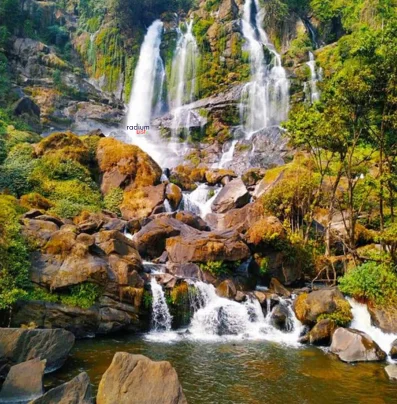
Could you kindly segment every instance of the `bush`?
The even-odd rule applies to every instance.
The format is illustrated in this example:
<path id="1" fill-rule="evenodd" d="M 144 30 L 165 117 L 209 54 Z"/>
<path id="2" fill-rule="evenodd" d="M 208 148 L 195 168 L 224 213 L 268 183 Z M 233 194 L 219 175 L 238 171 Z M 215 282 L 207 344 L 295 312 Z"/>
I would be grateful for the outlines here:
<path id="1" fill-rule="evenodd" d="M 209 262 L 199 264 L 200 268 L 204 271 L 210 272 L 211 274 L 215 276 L 219 276 L 224 274 L 228 274 L 230 272 L 228 264 L 222 261 L 207 261 Z"/>
<path id="2" fill-rule="evenodd" d="M 360 300 L 368 300 L 376 304 L 391 304 L 397 302 L 397 275 L 393 268 L 386 264 L 379 264 L 375 262 L 367 262 L 353 269 L 339 279 L 339 287 L 341 291 Z"/>
<path id="3" fill-rule="evenodd" d="M 335 312 L 332 313 L 322 314 L 317 318 L 317 322 L 323 319 L 327 319 L 332 320 L 339 326 L 345 327 L 349 325 L 353 318 L 350 305 L 348 301 L 341 299 L 336 299 L 335 302 L 338 308 Z"/>
<path id="4" fill-rule="evenodd" d="M 120 208 L 121 203 L 122 205 L 123 197 L 123 190 L 120 188 L 114 188 L 104 196 L 104 205 L 106 209 L 118 215 L 121 215 Z"/>
<path id="5" fill-rule="evenodd" d="M 86 309 L 90 308 L 96 301 L 101 294 L 101 290 L 99 286 L 91 283 L 83 283 L 72 287 L 70 295 L 61 296 L 61 302 L 66 305 L 72 306 L 79 307 Z"/>

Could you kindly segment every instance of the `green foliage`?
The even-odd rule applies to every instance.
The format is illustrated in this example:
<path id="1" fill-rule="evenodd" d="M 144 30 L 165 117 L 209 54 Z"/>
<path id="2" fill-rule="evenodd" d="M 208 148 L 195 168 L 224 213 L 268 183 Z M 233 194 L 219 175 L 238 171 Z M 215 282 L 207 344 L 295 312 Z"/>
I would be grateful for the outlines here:
<path id="1" fill-rule="evenodd" d="M 229 273 L 230 273 L 229 265 L 223 261 L 207 261 L 209 262 L 199 264 L 200 268 L 204 271 L 210 272 L 212 275 L 217 276 L 225 275 Z"/>
<path id="2" fill-rule="evenodd" d="M 98 285 L 91 283 L 86 282 L 75 286 L 71 287 L 70 295 L 61 295 L 60 299 L 63 304 L 71 306 L 80 307 L 84 309 L 87 309 L 94 305 L 97 300 L 101 294 L 101 289 Z"/>
<path id="3" fill-rule="evenodd" d="M 105 195 L 104 200 L 104 205 L 106 209 L 110 211 L 119 215 L 121 214 L 120 209 L 120 205 L 122 204 L 124 192 L 121 188 L 114 188 Z"/>
<path id="4" fill-rule="evenodd" d="M 25 290 L 29 284 L 29 271 L 30 265 L 28 248 L 26 243 L 21 234 L 21 227 L 19 223 L 20 214 L 23 212 L 17 202 L 13 197 L 0 194 L 0 309 L 4 309 L 10 306 L 18 299 L 25 295 Z"/>
<path id="5" fill-rule="evenodd" d="M 29 289 L 23 299 L 26 300 L 39 301 L 43 301 L 53 303 L 59 303 L 59 295 L 55 293 L 48 292 L 46 289 L 35 287 L 36 288 Z"/>
<path id="6" fill-rule="evenodd" d="M 148 310 L 149 309 L 152 307 L 153 297 L 151 293 L 145 290 L 143 294 L 143 304 L 144 308 Z"/>
<path id="7" fill-rule="evenodd" d="M 341 327 L 346 327 L 349 325 L 353 318 L 350 305 L 346 300 L 341 299 L 337 299 L 335 302 L 337 307 L 337 310 L 331 313 L 324 313 L 317 317 L 317 322 L 323 319 L 327 319 L 335 321 L 336 324 Z"/>
<path id="8" fill-rule="evenodd" d="M 395 304 L 397 300 L 397 273 L 390 265 L 373 262 L 367 262 L 349 271 L 349 272 L 339 279 L 339 287 L 342 292 L 352 296 L 357 299 L 368 300 L 373 303 L 381 305 L 388 304 Z"/>

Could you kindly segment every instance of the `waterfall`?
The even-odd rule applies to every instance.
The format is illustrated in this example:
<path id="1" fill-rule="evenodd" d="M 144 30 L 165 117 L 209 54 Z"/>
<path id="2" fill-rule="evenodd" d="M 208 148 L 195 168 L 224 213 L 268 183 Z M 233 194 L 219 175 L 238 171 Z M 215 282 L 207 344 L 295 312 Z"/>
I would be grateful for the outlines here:
<path id="1" fill-rule="evenodd" d="M 138 63 L 135 72 L 131 95 L 128 110 L 127 123 L 128 137 L 130 142 L 137 145 L 156 159 L 154 147 L 155 142 L 150 138 L 150 127 L 151 119 L 156 111 L 161 109 L 160 105 L 165 76 L 164 66 L 160 54 L 160 48 L 163 24 L 159 19 L 152 23 L 148 30 L 141 47 Z"/>
<path id="2" fill-rule="evenodd" d="M 183 34 L 179 29 L 179 38 L 174 58 L 172 64 L 171 89 L 171 95 L 170 104 L 173 111 L 173 121 L 172 125 L 173 131 L 173 135 L 176 136 L 181 126 L 188 129 L 192 111 L 184 110 L 183 106 L 194 101 L 195 83 L 197 60 L 199 55 L 197 43 L 192 31 L 193 27 L 193 18 L 189 22 L 185 23 L 186 32 Z"/>
<path id="3" fill-rule="evenodd" d="M 151 281 L 152 299 L 152 318 L 153 326 L 152 330 L 158 332 L 163 331 L 167 332 L 171 330 L 172 320 L 167 304 L 164 292 L 161 286 L 156 281 L 155 277 L 152 277 Z"/>
<path id="4" fill-rule="evenodd" d="M 244 7 L 242 25 L 242 29 L 250 57 L 251 77 L 250 82 L 246 84 L 242 92 L 240 111 L 242 124 L 247 137 L 249 138 L 257 131 L 272 125 L 277 125 L 287 118 L 289 106 L 289 83 L 285 70 L 282 66 L 281 57 L 269 41 L 266 33 L 262 27 L 264 15 L 264 10 L 260 9 L 259 0 L 246 0 Z M 266 47 L 272 59 L 271 63 L 267 63 L 265 55 L 264 47 Z"/>
<path id="5" fill-rule="evenodd" d="M 319 92 L 317 84 L 321 77 L 320 76 L 317 71 L 316 66 L 314 55 L 312 52 L 309 52 L 309 62 L 306 63 L 307 65 L 310 69 L 311 76 L 309 84 L 310 96 L 311 103 L 313 103 L 319 100 L 320 98 L 320 92 Z"/>
<path id="6" fill-rule="evenodd" d="M 351 323 L 350 327 L 357 330 L 362 331 L 369 335 L 380 347 L 387 355 L 390 352 L 393 341 L 397 339 L 397 334 L 385 333 L 381 329 L 376 327 L 372 325 L 371 317 L 366 304 L 359 303 L 351 298 L 347 298 L 352 308 L 353 319 Z"/>
<path id="7" fill-rule="evenodd" d="M 196 293 L 192 296 L 194 300 L 191 304 L 195 309 L 189 330 L 189 334 L 192 339 L 205 340 L 210 340 L 222 338 L 251 339 L 267 340 L 292 345 L 299 345 L 298 340 L 303 329 L 302 325 L 296 318 L 290 305 L 283 299 L 280 304 L 288 305 L 288 311 L 290 319 L 290 331 L 284 332 L 277 329 L 271 324 L 271 314 L 264 316 L 263 312 L 258 300 L 254 297 L 249 297 L 244 303 L 240 303 L 224 298 L 218 296 L 213 285 L 208 284 L 201 282 L 195 282 Z"/>
<path id="8" fill-rule="evenodd" d="M 236 145 L 238 141 L 239 140 L 233 140 L 231 144 L 229 149 L 227 151 L 223 151 L 223 153 L 220 162 L 216 164 L 214 164 L 213 168 L 227 168 L 227 165 L 234 160 L 233 159 L 233 158 Z"/>

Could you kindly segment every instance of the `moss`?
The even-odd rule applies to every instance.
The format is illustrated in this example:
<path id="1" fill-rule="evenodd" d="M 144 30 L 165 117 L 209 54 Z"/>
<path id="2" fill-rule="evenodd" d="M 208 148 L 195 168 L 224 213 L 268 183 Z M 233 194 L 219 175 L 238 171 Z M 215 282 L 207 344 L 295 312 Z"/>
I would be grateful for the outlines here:
<path id="1" fill-rule="evenodd" d="M 26 195 L 24 195 L 20 198 L 20 202 L 21 206 L 27 209 L 34 209 L 47 210 L 54 206 L 54 205 L 51 201 L 39 194 L 35 192 Z"/>
<path id="2" fill-rule="evenodd" d="M 343 299 L 336 299 L 335 302 L 338 309 L 332 313 L 326 313 L 322 314 L 317 318 L 317 322 L 323 319 L 327 319 L 335 321 L 338 326 L 345 327 L 349 325 L 353 318 L 349 302 Z"/>
<path id="3" fill-rule="evenodd" d="M 179 306 L 183 305 L 189 302 L 189 287 L 187 283 L 186 282 L 182 282 L 182 283 L 176 286 L 171 290 L 170 295 L 172 304 Z"/>
<path id="4" fill-rule="evenodd" d="M 119 188 L 114 188 L 105 195 L 104 200 L 104 205 L 106 209 L 118 215 L 121 215 L 120 208 L 121 203 L 122 205 L 123 197 L 123 190 Z"/>

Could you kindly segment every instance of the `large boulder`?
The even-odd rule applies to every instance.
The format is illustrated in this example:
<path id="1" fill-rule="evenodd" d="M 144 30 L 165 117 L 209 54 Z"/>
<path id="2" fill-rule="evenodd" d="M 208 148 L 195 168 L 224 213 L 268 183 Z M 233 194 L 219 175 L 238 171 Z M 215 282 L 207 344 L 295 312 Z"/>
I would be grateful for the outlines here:
<path id="1" fill-rule="evenodd" d="M 92 391 L 89 377 L 86 372 L 82 372 L 70 381 L 50 390 L 40 397 L 30 402 L 30 404 L 92 404 L 93 402 Z"/>
<path id="2" fill-rule="evenodd" d="M 271 321 L 275 328 L 276 328 L 280 330 L 288 330 L 289 328 L 289 313 L 288 308 L 285 304 L 281 303 L 278 303 L 274 308 L 271 313 Z"/>
<path id="3" fill-rule="evenodd" d="M 224 186 L 223 188 L 216 197 L 211 207 L 213 212 L 220 213 L 224 213 L 232 209 L 240 208 L 249 203 L 250 199 L 250 195 L 244 184 L 242 180 L 238 178 L 236 178 Z"/>
<path id="4" fill-rule="evenodd" d="M 123 200 L 120 208 L 122 215 L 125 220 L 132 220 L 145 218 L 156 212 L 156 209 L 163 207 L 162 211 L 164 211 L 163 205 L 165 198 L 165 194 L 166 184 L 161 184 L 156 186 L 148 186 L 141 188 L 137 188 L 127 189 L 124 193 Z"/>
<path id="5" fill-rule="evenodd" d="M 201 231 L 209 230 L 209 228 L 207 224 L 201 217 L 190 212 L 184 211 L 180 211 L 176 214 L 175 218 L 185 224 L 198 230 L 203 230 Z"/>
<path id="6" fill-rule="evenodd" d="M 253 224 L 248 230 L 246 234 L 246 240 L 249 245 L 255 250 L 261 251 L 272 242 L 275 238 L 280 239 L 286 239 L 286 231 L 284 227 L 278 218 L 273 216 L 268 216 L 262 218 Z"/>
<path id="7" fill-rule="evenodd" d="M 137 146 L 125 144 L 111 137 L 100 139 L 97 150 L 97 158 L 100 169 L 103 175 L 101 189 L 103 193 L 107 193 L 111 190 L 119 187 L 124 188 L 133 185 L 135 188 L 153 185 L 159 183 L 162 171 L 158 165 L 149 155 L 144 152 Z"/>
<path id="8" fill-rule="evenodd" d="M 352 317 L 351 308 L 349 304 L 340 291 L 336 288 L 326 288 L 308 293 L 303 293 L 297 297 L 294 303 L 294 310 L 298 319 L 303 323 L 310 326 L 315 324 L 320 316 L 334 315 L 338 315 L 340 322 L 347 324 L 351 321 Z"/>
<path id="9" fill-rule="evenodd" d="M 26 218 L 22 220 L 23 224 L 23 233 L 25 237 L 29 239 L 32 243 L 38 247 L 43 247 L 51 237 L 53 233 L 59 230 L 59 227 L 54 223 L 49 221 L 32 219 Z"/>
<path id="10" fill-rule="evenodd" d="M 73 334 L 63 329 L 49 330 L 10 328 L 0 328 L 0 361 L 6 362 L 10 364 L 15 364 L 35 359 L 46 360 L 46 372 L 51 372 L 61 367 L 65 361 L 74 344 L 75 338 Z"/>
<path id="11" fill-rule="evenodd" d="M 373 324 L 384 332 L 387 333 L 397 334 L 397 308 L 392 306 L 384 307 L 375 307 L 367 306 L 370 313 Z"/>
<path id="12" fill-rule="evenodd" d="M 166 244 L 166 249 L 170 260 L 174 263 L 199 262 L 218 261 L 234 261 L 245 260 L 250 256 L 250 252 L 247 246 L 241 239 L 238 233 L 233 231 L 217 232 L 207 232 L 191 231 L 190 233 L 167 239 Z"/>
<path id="13" fill-rule="evenodd" d="M 99 385 L 97 397 L 97 404 L 162 404 L 166 403 L 179 404 L 183 404 L 187 403 L 176 372 L 169 362 L 164 361 L 160 362 L 155 362 L 142 355 L 134 355 L 123 352 L 116 353 L 110 366 L 104 374 Z"/>
<path id="14" fill-rule="evenodd" d="M 237 291 L 236 287 L 233 281 L 229 279 L 227 279 L 219 284 L 216 290 L 217 294 L 222 297 L 230 299 L 234 299 L 236 297 Z"/>
<path id="15" fill-rule="evenodd" d="M 12 366 L 1 389 L 0 396 L 0 403 L 27 403 L 36 398 L 40 397 L 44 393 L 43 384 L 43 377 L 46 361 L 38 359 L 33 359 L 28 361 Z"/>
<path id="16" fill-rule="evenodd" d="M 353 329 L 338 328 L 334 333 L 332 337 L 332 343 L 330 349 L 330 351 L 338 356 L 342 361 L 347 362 L 372 361 L 380 361 L 385 360 L 387 356 L 370 336 L 363 332 Z"/>
<path id="17" fill-rule="evenodd" d="M 16 116 L 19 116 L 25 114 L 33 116 L 39 118 L 40 116 L 40 107 L 30 98 L 25 96 L 17 101 L 13 107 L 13 111 Z"/>
<path id="18" fill-rule="evenodd" d="M 171 183 L 166 186 L 166 197 L 169 202 L 172 209 L 175 210 L 177 209 L 183 197 L 181 189 L 176 185 L 172 183 Z"/>

